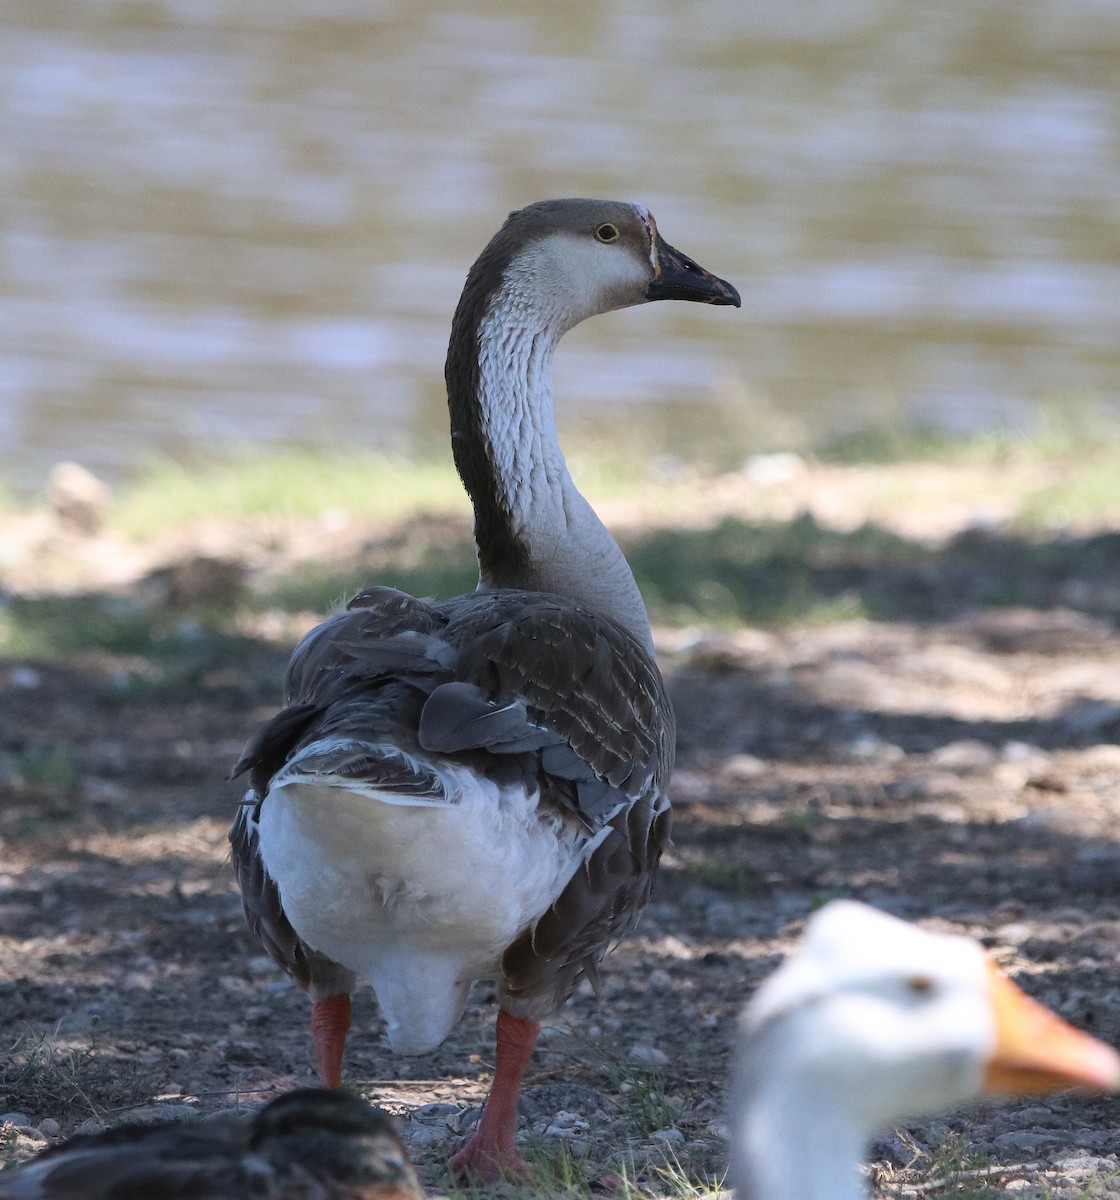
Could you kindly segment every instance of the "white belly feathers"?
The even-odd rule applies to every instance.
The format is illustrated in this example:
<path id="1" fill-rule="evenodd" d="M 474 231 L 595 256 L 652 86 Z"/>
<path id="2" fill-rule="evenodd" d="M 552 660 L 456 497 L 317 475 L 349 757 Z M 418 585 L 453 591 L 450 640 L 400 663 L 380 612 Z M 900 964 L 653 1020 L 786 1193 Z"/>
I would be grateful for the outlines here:
<path id="1" fill-rule="evenodd" d="M 308 945 L 371 981 L 386 1019 L 390 1046 L 400 1053 L 424 1053 L 441 1043 L 463 1011 L 472 981 L 495 976 L 502 951 L 554 902 L 599 839 L 538 805 L 538 796 L 520 785 L 502 787 L 466 768 L 443 763 L 438 768 L 454 803 L 423 802 L 357 784 L 301 775 L 295 759 L 273 780 L 259 819 L 260 853 L 293 925 Z"/>

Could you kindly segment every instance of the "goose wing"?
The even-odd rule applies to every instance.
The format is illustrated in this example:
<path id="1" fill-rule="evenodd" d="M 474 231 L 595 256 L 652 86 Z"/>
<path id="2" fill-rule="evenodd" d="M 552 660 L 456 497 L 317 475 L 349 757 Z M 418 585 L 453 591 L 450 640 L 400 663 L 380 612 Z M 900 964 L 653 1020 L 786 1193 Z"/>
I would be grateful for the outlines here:
<path id="1" fill-rule="evenodd" d="M 555 903 L 508 947 L 502 963 L 505 989 L 523 1016 L 552 1012 L 585 973 L 591 976 L 611 940 L 623 934 L 647 901 L 654 871 L 670 832 L 669 804 L 664 790 L 672 765 L 676 725 L 661 676 L 648 652 L 623 627 L 566 597 L 509 590 L 474 593 L 435 605 L 387 588 L 371 588 L 305 637 L 292 656 L 286 683 L 287 705 L 249 742 L 234 772 L 249 771 L 251 791 L 231 834 L 234 860 L 250 923 L 275 959 L 302 984 L 316 988 L 335 963 L 317 961 L 291 928 L 256 850 L 251 810 L 265 801 L 270 781 L 296 759 L 300 771 L 391 789 L 418 803 L 451 803 L 432 764 L 447 759 L 505 780 L 518 774 L 539 790 L 541 801 L 587 831 L 586 859 Z"/>

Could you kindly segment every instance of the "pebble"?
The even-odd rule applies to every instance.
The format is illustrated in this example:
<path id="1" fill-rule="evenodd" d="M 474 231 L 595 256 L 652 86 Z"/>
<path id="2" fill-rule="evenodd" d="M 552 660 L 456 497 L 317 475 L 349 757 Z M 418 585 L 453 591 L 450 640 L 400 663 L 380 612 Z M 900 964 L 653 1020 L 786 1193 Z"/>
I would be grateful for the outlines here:
<path id="1" fill-rule="evenodd" d="M 446 1102 L 431 1102 L 417 1107 L 412 1111 L 410 1119 L 429 1122 L 445 1120 L 459 1111 L 459 1106 Z"/>
<path id="2" fill-rule="evenodd" d="M 61 1125 L 56 1119 L 48 1117 L 40 1121 L 38 1128 L 40 1133 L 47 1137 L 57 1137 L 61 1132 Z"/>
<path id="3" fill-rule="evenodd" d="M 171 1102 L 161 1102 L 138 1107 L 129 1113 L 129 1122 L 139 1124 L 178 1119 L 189 1116 L 197 1116 L 199 1111 L 197 1107 L 191 1104 Z"/>
<path id="4" fill-rule="evenodd" d="M 1082 1173 L 1112 1171 L 1117 1167 L 1114 1160 L 1091 1155 L 1080 1155 L 1056 1159 L 1052 1165 L 1061 1171 Z"/>
<path id="5" fill-rule="evenodd" d="M 28 1129 L 33 1128 L 33 1123 L 28 1115 L 17 1111 L 12 1111 L 0 1114 L 0 1125 L 10 1125 L 19 1129 L 27 1128 Z"/>
<path id="6" fill-rule="evenodd" d="M 447 1130 L 437 1125 L 411 1122 L 406 1122 L 401 1127 L 401 1138 L 411 1149 L 419 1149 L 442 1144 L 449 1138 Z"/>
<path id="7" fill-rule="evenodd" d="M 589 1123 L 578 1114 L 570 1111 L 560 1111 L 554 1115 L 551 1122 L 543 1131 L 546 1136 L 559 1137 L 567 1139 L 574 1138 L 577 1133 L 585 1132 L 590 1128 Z"/>
<path id="8" fill-rule="evenodd" d="M 871 733 L 864 733 L 841 746 L 842 755 L 851 761 L 882 765 L 891 765 L 902 761 L 906 756 L 906 750 Z"/>
<path id="9" fill-rule="evenodd" d="M 1029 1153 L 1033 1153 L 1058 1144 L 1061 1139 L 1053 1133 L 1024 1130 L 1018 1130 L 996 1136 L 993 1140 L 993 1144 L 998 1151 L 1025 1151 Z"/>
<path id="10" fill-rule="evenodd" d="M 665 970 L 658 968 L 650 972 L 645 985 L 653 992 L 664 993 L 668 992 L 672 990 L 672 977 Z"/>
<path id="11" fill-rule="evenodd" d="M 662 1067 L 668 1065 L 669 1057 L 665 1052 L 655 1047 L 641 1044 L 634 1044 L 629 1051 L 629 1059 L 649 1067 Z"/>
<path id="12" fill-rule="evenodd" d="M 1075 935 L 1077 940 L 1090 940 L 1114 943 L 1120 942 L 1120 922 L 1103 920 L 1088 924 Z"/>
<path id="13" fill-rule="evenodd" d="M 677 1145 L 683 1144 L 685 1140 L 683 1133 L 677 1127 L 668 1127 L 655 1131 L 650 1136 L 650 1140 L 660 1141 L 668 1144 Z"/>
<path id="14" fill-rule="evenodd" d="M 761 487 L 769 487 L 788 483 L 808 472 L 807 462 L 799 455 L 791 451 L 777 451 L 751 455 L 743 463 L 741 473 L 750 482 Z"/>
<path id="15" fill-rule="evenodd" d="M 725 760 L 719 770 L 720 777 L 732 782 L 748 782 L 759 778 L 766 774 L 768 769 L 767 764 L 761 759 L 753 755 L 743 753 L 733 755 Z"/>
<path id="16" fill-rule="evenodd" d="M 960 773 L 978 772 L 990 769 L 999 761 L 999 753 L 990 745 L 975 739 L 961 739 L 942 746 L 930 755 L 930 763 L 939 768 Z"/>

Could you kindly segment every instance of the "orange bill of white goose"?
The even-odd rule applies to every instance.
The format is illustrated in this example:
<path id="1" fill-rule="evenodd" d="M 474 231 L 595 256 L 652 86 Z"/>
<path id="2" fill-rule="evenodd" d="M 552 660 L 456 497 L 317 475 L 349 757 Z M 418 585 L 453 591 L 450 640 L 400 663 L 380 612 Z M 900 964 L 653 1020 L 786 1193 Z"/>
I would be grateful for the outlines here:
<path id="1" fill-rule="evenodd" d="M 1071 1088 L 1111 1091 L 1120 1086 L 1120 1055 L 1111 1047 L 1079 1031 L 1021 991 L 988 958 L 979 944 L 970 938 L 925 930 L 854 901 L 835 901 L 809 920 L 802 945 L 759 989 L 744 1011 L 735 1053 L 731 1087 L 732 1181 L 740 1200 L 861 1200 L 860 1162 L 872 1137 L 897 1120 L 958 1107 L 982 1094 L 1033 1095 Z"/>
<path id="2" fill-rule="evenodd" d="M 388 1115 L 355 1096 L 339 1091 L 301 1088 L 267 1104 L 248 1122 L 201 1123 L 183 1121 L 121 1127 L 100 1133 L 76 1136 L 46 1151 L 18 1171 L 0 1176 L 0 1200 L 424 1200 L 422 1191 Z"/>
<path id="3" fill-rule="evenodd" d="M 674 753 L 675 719 L 657 666 L 643 600 L 623 553 L 570 478 L 558 441 L 552 410 L 551 361 L 561 335 L 589 316 L 661 299 L 739 306 L 737 291 L 665 242 L 644 205 L 596 200 L 553 200 L 514 211 L 471 268 L 455 315 L 445 367 L 454 461 L 472 502 L 480 576 L 477 591 L 440 602 L 421 600 L 387 587 L 371 587 L 301 641 L 288 666 L 284 708 L 252 738 L 234 772 L 249 772 L 249 791 L 231 832 L 233 859 L 249 924 L 281 967 L 309 993 L 321 1082 L 339 1083 L 352 992 L 360 978 L 373 985 L 393 1050 L 423 1054 L 442 1042 L 463 1011 L 473 980 L 495 978 L 499 993 L 495 1074 L 481 1123 L 452 1162 L 458 1174 L 492 1180 L 523 1168 L 514 1144 L 518 1090 L 542 1019 L 556 1011 L 584 977 L 593 982 L 606 947 L 629 929 L 645 904 L 671 822 L 667 788 Z"/>

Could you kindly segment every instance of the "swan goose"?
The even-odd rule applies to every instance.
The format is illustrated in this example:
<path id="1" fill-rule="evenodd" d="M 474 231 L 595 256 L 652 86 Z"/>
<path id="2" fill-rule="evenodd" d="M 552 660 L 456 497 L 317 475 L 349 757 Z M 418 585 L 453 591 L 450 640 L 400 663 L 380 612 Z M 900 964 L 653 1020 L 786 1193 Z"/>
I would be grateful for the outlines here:
<path id="1" fill-rule="evenodd" d="M 387 1114 L 344 1092 L 303 1088 L 280 1097 L 261 1108 L 246 1129 L 231 1123 L 172 1122 L 127 1126 L 91 1135 L 79 1135 L 47 1150 L 18 1171 L 0 1176 L 0 1200 L 296 1200 L 424 1200 L 422 1191 Z"/>
<path id="2" fill-rule="evenodd" d="M 733 1155 L 730 1177 L 739 1200 L 860 1200 L 859 1164 L 873 1135 L 895 1120 L 957 1107 L 982 1092 L 1029 1095 L 1074 1087 L 1114 1090 L 1120 1083 L 1120 1056 L 1110 1047 L 1076 1030 L 1011 984 L 970 938 L 927 931 L 853 901 L 834 901 L 820 910 L 808 923 L 802 947 L 764 982 L 743 1013 L 734 1060 L 730 1103 Z"/>
<path id="3" fill-rule="evenodd" d="M 473 503 L 479 570 L 478 590 L 437 603 L 385 587 L 370 587 L 300 642 L 288 666 L 285 707 L 250 740 L 234 772 L 249 771 L 250 790 L 231 831 L 232 855 L 249 923 L 276 962 L 309 993 L 321 1083 L 337 1086 L 350 1016 L 350 994 L 361 976 L 375 989 L 392 1050 L 427 1053 L 441 1043 L 462 1013 L 473 980 L 495 977 L 499 990 L 496 1065 L 491 1091 L 477 1131 L 452 1161 L 458 1174 L 491 1180 L 523 1168 L 514 1146 L 518 1091 L 541 1021 L 560 1007 L 583 977 L 593 981 L 605 948 L 629 929 L 646 901 L 671 822 L 666 789 L 674 752 L 675 720 L 657 667 L 643 600 L 621 550 L 576 487 L 559 447 L 552 409 L 550 360 L 562 333 L 595 314 L 664 298 L 739 306 L 738 292 L 663 241 L 650 212 L 640 204 L 571 199 L 540 202 L 513 213 L 472 266 L 454 317 L 445 370 L 455 464 Z"/>

